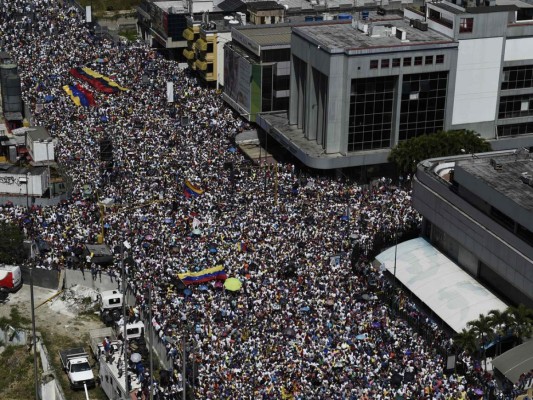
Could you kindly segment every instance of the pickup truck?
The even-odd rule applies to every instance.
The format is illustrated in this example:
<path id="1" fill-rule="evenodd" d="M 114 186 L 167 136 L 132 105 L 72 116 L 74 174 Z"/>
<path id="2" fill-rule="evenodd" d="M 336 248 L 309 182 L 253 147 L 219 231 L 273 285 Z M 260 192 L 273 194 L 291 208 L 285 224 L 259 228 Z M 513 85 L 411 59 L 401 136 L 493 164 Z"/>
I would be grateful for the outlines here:
<path id="1" fill-rule="evenodd" d="M 59 351 L 62 366 L 67 375 L 72 389 L 83 389 L 85 385 L 88 388 L 95 387 L 95 380 L 92 369 L 89 362 L 89 356 L 82 347 Z"/>

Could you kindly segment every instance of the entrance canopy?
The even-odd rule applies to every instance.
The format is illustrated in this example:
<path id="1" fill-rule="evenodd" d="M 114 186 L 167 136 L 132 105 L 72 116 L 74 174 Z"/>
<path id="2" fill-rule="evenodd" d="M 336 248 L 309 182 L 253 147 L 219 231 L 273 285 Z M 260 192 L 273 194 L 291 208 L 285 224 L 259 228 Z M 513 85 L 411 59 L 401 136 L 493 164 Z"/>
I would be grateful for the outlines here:
<path id="1" fill-rule="evenodd" d="M 476 320 L 480 314 L 486 314 L 492 310 L 506 310 L 506 305 L 457 265 L 424 239 L 418 238 L 397 244 L 396 254 L 396 271 L 394 271 L 395 257 L 395 245 L 377 256 L 376 261 L 385 268 L 437 315 L 456 332 L 460 332 L 466 325 L 470 321 Z"/>
<path id="2" fill-rule="evenodd" d="M 522 373 L 526 373 L 533 369 L 533 340 L 531 340 L 506 352 L 493 360 L 493 366 L 512 382 L 517 383 Z"/>

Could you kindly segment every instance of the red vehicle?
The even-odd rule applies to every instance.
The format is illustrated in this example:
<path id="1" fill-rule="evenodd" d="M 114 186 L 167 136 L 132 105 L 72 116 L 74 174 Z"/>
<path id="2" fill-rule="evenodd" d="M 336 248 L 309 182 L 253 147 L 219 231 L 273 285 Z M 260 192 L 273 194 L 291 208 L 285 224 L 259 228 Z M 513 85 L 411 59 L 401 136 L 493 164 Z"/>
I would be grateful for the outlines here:
<path id="1" fill-rule="evenodd" d="M 22 280 L 21 271 L 19 266 L 0 265 L 0 291 L 16 292 L 22 285 Z"/>

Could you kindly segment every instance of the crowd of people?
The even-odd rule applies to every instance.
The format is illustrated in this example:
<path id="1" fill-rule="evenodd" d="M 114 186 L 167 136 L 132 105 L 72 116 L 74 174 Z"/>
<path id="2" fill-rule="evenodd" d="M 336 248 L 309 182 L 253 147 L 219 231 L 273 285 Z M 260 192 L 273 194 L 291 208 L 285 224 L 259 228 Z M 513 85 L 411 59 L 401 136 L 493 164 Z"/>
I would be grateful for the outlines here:
<path id="1" fill-rule="evenodd" d="M 22 82 L 24 99 L 34 112 L 33 123 L 46 127 L 54 139 L 57 163 L 68 172 L 74 183 L 73 197 L 54 206 L 26 209 L 18 206 L 1 209 L 2 218 L 18 223 L 29 237 L 38 238 L 49 246 L 48 251 L 30 262 L 44 268 L 80 268 L 86 260 L 76 258 L 85 243 L 96 243 L 103 227 L 105 243 L 114 251 L 114 262 L 107 272 L 120 277 L 121 244 L 127 240 L 126 267 L 128 285 L 144 315 L 148 309 L 147 287 L 151 287 L 153 324 L 175 366 L 174 378 L 178 384 L 156 388 L 159 398 L 177 398 L 183 384 L 180 353 L 183 334 L 188 339 L 188 364 L 197 366 L 190 382 L 198 399 L 453 399 L 480 398 L 478 386 L 461 376 L 446 373 L 443 355 L 435 351 L 436 344 L 445 347 L 450 340 L 441 332 L 429 340 L 393 314 L 378 294 L 390 288 L 381 271 L 363 259 L 352 262 L 350 254 L 354 242 L 367 249 L 378 232 L 390 236 L 420 225 L 420 217 L 412 207 L 408 185 L 398 185 L 385 178 L 368 188 L 342 179 L 313 174 L 287 162 L 257 168 L 235 149 L 235 136 L 250 127 L 222 102 L 222 98 L 172 61 L 168 61 L 141 42 L 117 42 L 91 34 L 77 9 L 53 0 L 0 0 L 0 50 L 14 55 Z M 86 66 L 115 80 L 129 91 L 116 94 L 95 93 L 96 107 L 77 107 L 61 87 L 78 82 L 69 73 L 70 68 Z M 184 289 L 176 274 L 201 270 L 223 264 L 226 274 L 244 283 L 238 292 L 228 292 L 214 281 Z M 113 162 L 100 160 L 100 140 L 112 141 Z M 166 82 L 174 82 L 175 103 L 167 103 Z M 184 197 L 186 179 L 202 190 Z M 104 199 L 111 204 L 102 215 L 98 203 Z M 84 195 L 89 186 L 93 195 Z"/>

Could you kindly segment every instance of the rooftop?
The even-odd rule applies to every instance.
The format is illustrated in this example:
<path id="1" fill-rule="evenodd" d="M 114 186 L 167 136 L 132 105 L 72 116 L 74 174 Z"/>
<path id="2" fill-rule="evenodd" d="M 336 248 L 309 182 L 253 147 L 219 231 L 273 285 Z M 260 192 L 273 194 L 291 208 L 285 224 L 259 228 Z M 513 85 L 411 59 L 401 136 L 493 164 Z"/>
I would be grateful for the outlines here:
<path id="1" fill-rule="evenodd" d="M 520 207 L 533 212 L 533 186 L 524 183 L 521 179 L 522 173 L 527 173 L 533 180 L 533 158 L 521 155 L 504 156 L 491 158 L 501 165 L 501 169 L 498 170 L 491 164 L 490 159 L 483 159 L 483 163 L 477 160 L 469 161 L 461 161 L 457 163 L 456 168 L 459 167 L 472 176 L 480 180 L 493 189 L 511 200 Z"/>
<path id="2" fill-rule="evenodd" d="M 375 48 L 381 49 L 388 47 L 417 46 L 424 45 L 447 44 L 455 43 L 453 40 L 435 31 L 430 30 L 426 31 L 422 31 L 409 25 L 407 21 L 403 20 L 370 20 L 367 22 L 372 22 L 372 27 L 375 33 L 377 27 L 390 28 L 395 27 L 406 32 L 406 40 L 402 41 L 394 35 L 383 34 L 378 37 L 368 35 L 350 25 L 316 25 L 294 28 L 293 32 L 298 35 L 303 37 L 312 43 L 331 53 L 335 53 L 364 50 Z"/>
<path id="3" fill-rule="evenodd" d="M 284 7 L 280 4 L 279 4 L 275 1 L 268 0 L 266 1 L 256 1 L 247 3 L 247 6 L 249 10 L 254 11 L 263 11 L 281 9 L 279 10 L 284 10 Z"/>

